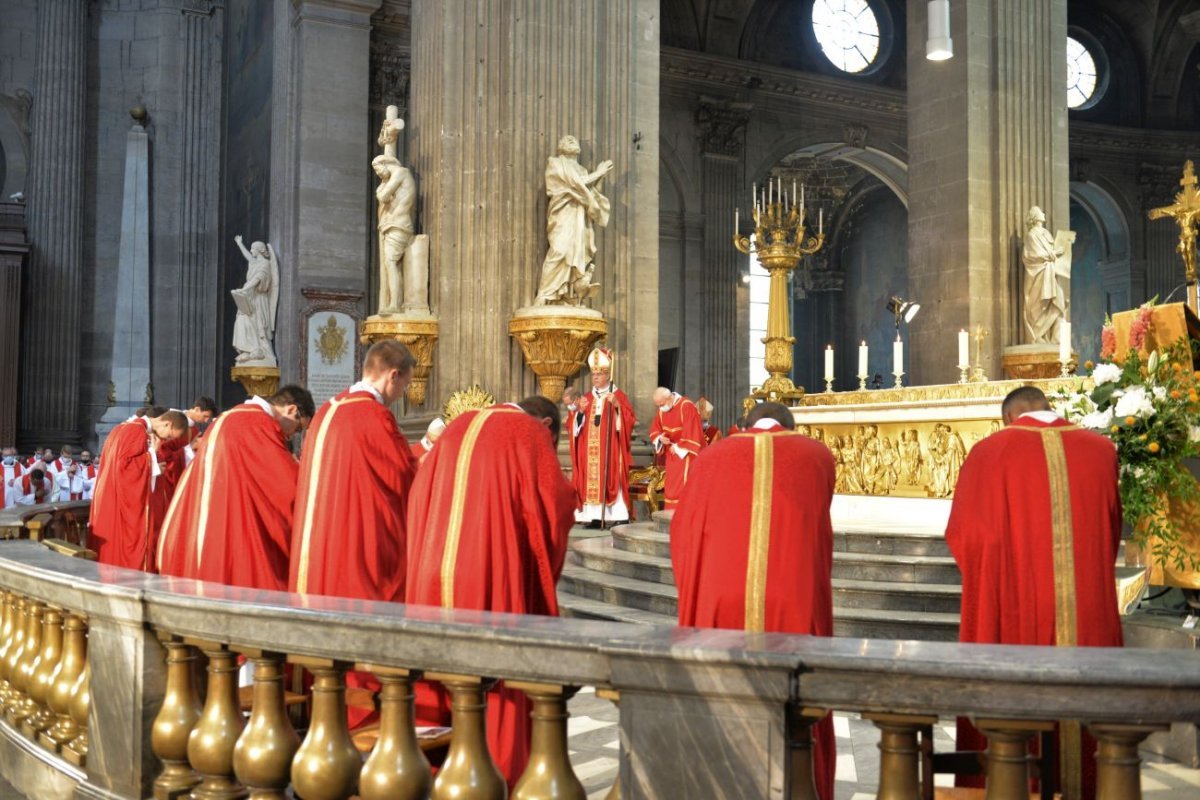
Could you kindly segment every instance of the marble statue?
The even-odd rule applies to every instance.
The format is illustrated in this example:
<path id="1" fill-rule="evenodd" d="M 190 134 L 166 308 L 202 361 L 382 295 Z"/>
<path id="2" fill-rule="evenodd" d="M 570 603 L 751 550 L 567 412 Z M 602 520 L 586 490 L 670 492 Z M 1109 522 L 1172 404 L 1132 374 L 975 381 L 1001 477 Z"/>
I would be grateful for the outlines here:
<path id="1" fill-rule="evenodd" d="M 417 196 L 415 180 L 410 170 L 398 161 L 396 145 L 399 133 L 404 129 L 404 121 L 398 118 L 397 106 L 388 106 L 378 142 L 385 152 L 372 160 L 372 167 L 380 182 L 377 188 L 379 250 L 381 270 L 378 314 L 384 316 L 416 311 L 428 313 L 427 284 L 427 245 L 423 240 L 420 248 L 414 248 L 414 212 Z"/>
<path id="2" fill-rule="evenodd" d="M 577 160 L 580 148 L 575 136 L 567 135 L 558 142 L 558 155 L 548 158 L 545 176 L 548 200 L 547 219 L 548 251 L 543 264 L 539 289 L 534 304 L 581 306 L 598 291 L 599 285 L 592 281 L 596 248 L 593 226 L 606 227 L 609 218 L 610 202 L 601 192 L 602 179 L 614 168 L 611 161 L 602 161 L 591 174 Z"/>
<path id="3" fill-rule="evenodd" d="M 1067 319 L 1070 293 L 1071 246 L 1076 235 L 1071 231 L 1060 231 L 1054 236 L 1043 226 L 1047 218 L 1039 207 L 1033 206 L 1026 215 L 1027 231 L 1023 241 L 1022 259 L 1025 269 L 1023 318 L 1027 337 L 1031 344 L 1058 342 L 1059 323 Z"/>
<path id="4" fill-rule="evenodd" d="M 248 263 L 246 282 L 241 288 L 230 291 L 238 308 L 233 331 L 233 346 L 238 352 L 235 362 L 238 366 L 278 366 L 273 346 L 279 291 L 279 270 L 276 255 L 271 245 L 256 240 L 247 251 L 241 236 L 237 234 L 235 241 Z"/>

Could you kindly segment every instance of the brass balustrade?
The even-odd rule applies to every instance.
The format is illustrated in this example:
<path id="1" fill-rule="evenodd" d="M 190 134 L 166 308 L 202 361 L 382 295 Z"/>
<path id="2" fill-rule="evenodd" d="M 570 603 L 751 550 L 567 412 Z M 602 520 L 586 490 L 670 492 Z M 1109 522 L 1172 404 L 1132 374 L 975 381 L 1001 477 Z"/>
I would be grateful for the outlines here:
<path id="1" fill-rule="evenodd" d="M 52 680 L 61 660 L 63 640 L 63 614 L 61 609 L 51 607 L 44 613 L 42 634 L 43 646 L 34 664 L 28 687 L 28 707 L 32 712 L 26 716 L 21 725 L 21 730 L 28 738 L 36 740 L 39 734 L 52 724 L 54 716 L 47 703 L 52 684 Z"/>
<path id="2" fill-rule="evenodd" d="M 45 704 L 55 723 L 36 738 L 48 751 L 32 763 L 17 731 L 0 721 L 0 775 L 19 782 L 33 769 L 94 787 L 88 797 L 301 798 L 312 800 L 443 797 L 503 798 L 507 788 L 487 748 L 485 692 L 498 678 L 533 701 L 530 765 L 514 787 L 513 798 L 581 798 L 583 791 L 566 755 L 567 703 L 577 685 L 620 703 L 620 784 L 630 796 L 708 796 L 712 786 L 739 786 L 743 795 L 814 799 L 811 725 L 832 708 L 860 713 L 880 728 L 880 798 L 895 800 L 919 797 L 922 761 L 917 732 L 939 719 L 968 715 L 989 738 L 988 798 L 1027 799 L 1031 771 L 1027 741 L 1054 721 L 1081 722 L 1099 743 L 1096 759 L 1099 800 L 1140 798 L 1138 743 L 1172 721 L 1200 722 L 1200 664 L 1186 651 L 1011 647 L 764 635 L 526 617 L 250 591 L 127 572 L 57 555 L 31 542 L 0 544 L 0 679 L 9 678 L 7 709 Z M 453 740 L 435 782 L 414 731 L 413 680 L 439 682 L 451 697 Z M 379 735 L 365 764 L 347 732 L 345 674 L 352 666 L 379 678 Z M 284 709 L 284 659 L 314 674 L 311 720 L 301 743 Z M 248 724 L 239 705 L 236 678 L 239 652 L 254 663 L 255 681 Z M 203 709 L 197 705 L 198 646 L 207 658 L 208 683 Z M 70 797 L 24 785 L 26 797 Z M 6 766 L 21 757 L 28 760 L 11 776 Z"/>

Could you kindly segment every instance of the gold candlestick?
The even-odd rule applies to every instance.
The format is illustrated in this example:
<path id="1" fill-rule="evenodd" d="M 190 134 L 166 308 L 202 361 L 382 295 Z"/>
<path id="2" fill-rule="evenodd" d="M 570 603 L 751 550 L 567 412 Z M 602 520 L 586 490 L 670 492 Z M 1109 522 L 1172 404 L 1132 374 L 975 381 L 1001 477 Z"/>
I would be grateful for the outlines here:
<path id="1" fill-rule="evenodd" d="M 989 335 L 989 331 L 983 328 L 982 325 L 977 325 L 975 333 L 973 335 L 975 342 L 975 364 L 970 377 L 970 382 L 986 382 L 989 380 L 982 367 L 982 345 L 984 340 Z"/>

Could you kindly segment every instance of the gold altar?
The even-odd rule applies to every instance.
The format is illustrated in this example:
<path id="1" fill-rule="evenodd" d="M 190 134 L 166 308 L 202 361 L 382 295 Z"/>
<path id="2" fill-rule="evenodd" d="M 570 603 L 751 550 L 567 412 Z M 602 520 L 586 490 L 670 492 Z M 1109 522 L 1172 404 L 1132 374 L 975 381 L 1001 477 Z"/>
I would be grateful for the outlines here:
<path id="1" fill-rule="evenodd" d="M 951 498 L 961 465 L 974 444 L 1001 427 L 1000 405 L 1006 394 L 1023 385 L 1036 385 L 1049 395 L 1078 388 L 1086 379 L 1078 377 L 1064 379 L 1036 380 L 1011 380 L 805 395 L 798 406 L 791 409 L 799 431 L 825 443 L 833 453 L 837 467 L 835 491 L 840 494 L 929 498 Z"/>

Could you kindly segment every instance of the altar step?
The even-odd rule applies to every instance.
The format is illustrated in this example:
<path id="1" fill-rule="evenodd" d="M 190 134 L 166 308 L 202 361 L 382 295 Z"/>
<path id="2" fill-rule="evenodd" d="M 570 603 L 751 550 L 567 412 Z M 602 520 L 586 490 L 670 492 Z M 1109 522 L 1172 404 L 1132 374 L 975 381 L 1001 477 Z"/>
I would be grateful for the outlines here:
<path id="1" fill-rule="evenodd" d="M 835 635 L 872 638 L 948 640 L 957 639 L 960 575 L 940 535 L 914 530 L 889 533 L 845 527 L 834 532 L 833 590 Z M 563 616 L 670 625 L 676 621 L 677 597 L 670 558 L 669 519 L 657 514 L 653 521 L 619 526 L 608 535 L 582 534 L 572 537 L 571 550 L 559 584 L 559 602 Z"/>

